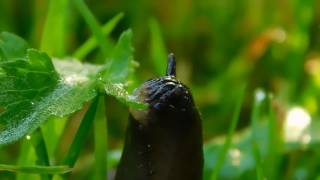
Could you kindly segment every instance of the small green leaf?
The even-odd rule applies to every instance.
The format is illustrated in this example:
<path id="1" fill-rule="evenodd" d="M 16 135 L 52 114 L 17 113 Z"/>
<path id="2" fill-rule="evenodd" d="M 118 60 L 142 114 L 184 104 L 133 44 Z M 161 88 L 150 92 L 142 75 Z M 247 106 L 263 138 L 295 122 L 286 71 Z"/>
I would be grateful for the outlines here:
<path id="1" fill-rule="evenodd" d="M 134 63 L 133 57 L 133 53 L 134 49 L 131 44 L 132 38 L 132 32 L 129 28 L 129 30 L 123 32 L 120 37 L 116 46 L 113 51 L 112 55 L 110 56 L 112 57 L 107 60 L 110 62 L 109 66 L 104 74 L 106 80 L 117 83 L 124 83 L 127 79 L 129 75 L 130 72 L 133 71 L 133 67 L 132 67 Z"/>
<path id="2" fill-rule="evenodd" d="M 105 82 L 105 87 L 104 87 L 107 94 L 113 96 L 119 100 L 119 101 L 124 103 L 127 104 L 127 105 L 137 109 L 143 109 L 147 107 L 148 105 L 144 103 L 138 101 L 135 96 L 131 95 L 124 89 L 124 85 L 120 83 L 115 83 Z"/>
<path id="3" fill-rule="evenodd" d="M 6 32 L 2 32 L 0 35 L 0 60 L 6 58 L 20 58 L 25 56 L 26 51 L 28 47 L 28 44 L 21 38 L 13 34 Z"/>
<path id="4" fill-rule="evenodd" d="M 133 53 L 134 49 L 131 45 L 132 35 L 132 30 L 128 30 L 122 33 L 114 50 L 112 56 L 109 60 L 109 63 L 105 70 L 102 71 L 103 81 L 105 90 L 107 94 L 116 97 L 120 101 L 130 106 L 141 109 L 147 107 L 147 105 L 143 103 L 137 101 L 135 97 L 129 94 L 125 88 L 125 84 L 127 81 L 129 76 L 133 71 L 135 62 L 133 58 Z"/>
<path id="5" fill-rule="evenodd" d="M 0 48 L 3 54 L 5 54 L 0 62 L 0 67 L 3 71 L 0 75 L 0 145 L 9 143 L 15 141 L 39 127 L 42 123 L 52 116 L 57 116 L 62 117 L 70 114 L 82 108 L 83 104 L 96 96 L 96 78 L 94 74 L 100 69 L 94 66 L 89 68 L 85 65 L 80 66 L 72 65 L 79 69 L 70 68 L 67 74 L 64 70 L 67 65 L 59 63 L 56 63 L 61 75 L 56 71 L 50 58 L 46 54 L 33 49 L 23 49 L 26 47 L 18 44 L 16 46 L 22 49 L 14 49 L 17 52 L 27 52 L 23 57 L 20 53 L 16 56 L 9 51 L 12 42 L 18 42 L 23 43 L 20 38 L 13 35 L 6 35 L 7 39 L 1 39 L 1 43 Z"/>
<path id="6" fill-rule="evenodd" d="M 19 172 L 23 173 L 42 174 L 62 174 L 73 171 L 72 170 L 72 169 L 67 166 L 29 166 L 18 166 L 12 165 L 0 164 L 0 171 Z"/>

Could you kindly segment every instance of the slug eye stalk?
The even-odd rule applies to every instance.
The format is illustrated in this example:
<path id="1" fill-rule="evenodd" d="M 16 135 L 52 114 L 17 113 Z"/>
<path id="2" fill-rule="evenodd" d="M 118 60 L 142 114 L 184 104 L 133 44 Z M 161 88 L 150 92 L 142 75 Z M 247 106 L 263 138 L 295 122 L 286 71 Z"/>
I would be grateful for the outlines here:
<path id="1" fill-rule="evenodd" d="M 141 110 L 130 109 L 130 113 L 129 120 L 123 152 L 116 175 L 116 180 L 202 180 L 203 159 L 202 146 L 202 129 L 200 116 L 194 104 L 192 96 L 188 88 L 176 79 L 176 64 L 174 54 L 169 54 L 168 59 L 168 64 L 165 76 L 148 80 L 135 90 L 135 94 L 139 100 L 149 104 L 149 109 Z"/>
<path id="2" fill-rule="evenodd" d="M 171 76 L 175 77 L 176 75 L 176 64 L 175 57 L 173 53 L 170 53 L 168 56 L 168 62 L 166 74 L 167 76 Z"/>

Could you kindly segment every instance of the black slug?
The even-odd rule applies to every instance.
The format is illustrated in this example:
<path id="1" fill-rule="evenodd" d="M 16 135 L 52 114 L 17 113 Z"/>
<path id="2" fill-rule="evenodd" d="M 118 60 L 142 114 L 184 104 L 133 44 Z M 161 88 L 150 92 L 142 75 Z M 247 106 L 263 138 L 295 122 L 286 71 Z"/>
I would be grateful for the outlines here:
<path id="1" fill-rule="evenodd" d="M 175 59 L 173 53 L 168 56 L 168 65 L 166 75 L 162 77 L 149 80 L 143 83 L 140 87 L 135 90 L 135 94 L 139 100 L 149 104 L 149 108 L 145 110 L 138 110 L 130 109 L 129 123 L 127 129 L 123 153 L 117 171 L 115 179 L 118 180 L 202 180 L 203 161 L 202 138 L 202 128 L 200 116 L 196 108 L 191 94 L 188 88 L 176 79 L 175 66 Z"/>

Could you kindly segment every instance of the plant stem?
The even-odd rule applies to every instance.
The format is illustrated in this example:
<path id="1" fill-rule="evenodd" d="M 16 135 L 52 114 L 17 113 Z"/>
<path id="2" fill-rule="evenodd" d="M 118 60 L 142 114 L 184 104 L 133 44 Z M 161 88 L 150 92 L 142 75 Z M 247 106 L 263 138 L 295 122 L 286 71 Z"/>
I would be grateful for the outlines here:
<path id="1" fill-rule="evenodd" d="M 99 98 L 98 109 L 97 107 L 96 117 L 94 123 L 94 129 L 95 159 L 95 179 L 99 180 L 100 179 L 106 179 L 107 171 L 107 119 L 105 115 L 105 105 L 104 100 L 105 100 L 103 95 L 102 94 Z"/>

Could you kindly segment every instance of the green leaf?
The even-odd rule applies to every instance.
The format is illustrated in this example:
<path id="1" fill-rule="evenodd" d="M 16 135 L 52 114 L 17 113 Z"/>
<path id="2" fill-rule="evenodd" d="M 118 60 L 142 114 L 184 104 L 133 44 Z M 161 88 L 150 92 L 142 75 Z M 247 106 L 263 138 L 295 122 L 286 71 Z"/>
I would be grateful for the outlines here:
<path id="1" fill-rule="evenodd" d="M 133 59 L 133 52 L 134 50 L 131 44 L 132 38 L 132 32 L 129 28 L 129 30 L 125 31 L 121 34 L 116 46 L 113 51 L 111 58 L 108 59 L 109 63 L 110 63 L 104 74 L 104 75 L 105 80 L 107 80 L 111 82 L 120 83 L 124 83 L 127 79 L 129 75 L 129 73 L 133 71 L 134 60 Z"/>
<path id="2" fill-rule="evenodd" d="M 127 93 L 124 88 L 119 88 L 118 84 L 127 81 L 128 77 L 133 68 L 133 50 L 131 43 L 132 32 L 130 30 L 123 33 L 119 39 L 118 43 L 114 50 L 108 66 L 98 66 L 83 64 L 75 60 L 67 61 L 54 60 L 54 65 L 51 59 L 46 54 L 33 49 L 26 49 L 25 42 L 14 35 L 7 34 L 1 39 L 0 84 L 0 145 L 7 144 L 17 140 L 34 130 L 51 117 L 64 117 L 82 108 L 83 104 L 97 95 L 96 91 L 98 80 L 98 74 L 103 76 L 99 79 L 108 82 L 103 87 L 107 93 L 114 96 L 129 105 L 140 108 L 145 106 L 138 102 Z M 17 44 L 16 47 L 21 47 L 11 51 L 12 42 L 21 43 L 25 45 Z M 14 52 L 18 52 L 16 57 Z M 26 54 L 22 55 L 23 51 Z"/>
<path id="3" fill-rule="evenodd" d="M 119 83 L 117 83 L 105 82 L 105 86 L 104 87 L 107 94 L 113 96 L 119 100 L 119 101 L 132 107 L 138 109 L 143 109 L 147 107 L 148 105 L 144 103 L 138 101 L 136 97 L 132 95 L 129 94 L 125 89 L 123 84 Z"/>
<path id="4" fill-rule="evenodd" d="M 102 71 L 104 83 L 104 88 L 107 94 L 116 97 L 119 101 L 124 103 L 135 108 L 145 108 L 148 106 L 145 104 L 137 101 L 137 100 L 134 96 L 130 95 L 125 88 L 125 84 L 130 74 L 134 69 L 135 62 L 133 58 L 133 53 L 134 49 L 131 45 L 132 35 L 132 30 L 128 30 L 122 33 L 114 50 L 112 56 L 109 60 L 110 62 L 104 71 Z"/>
<path id="5" fill-rule="evenodd" d="M 83 104 L 96 96 L 96 79 L 94 78 L 99 69 L 95 67 L 88 68 L 84 65 L 78 66 L 74 63 L 75 68 L 69 68 L 68 73 L 64 71 L 65 66 L 72 66 L 68 64 L 62 64 L 58 62 L 56 66 L 61 75 L 58 74 L 54 67 L 50 58 L 46 54 L 33 49 L 26 50 L 24 46 L 17 44 L 16 47 L 21 47 L 21 49 L 16 49 L 15 52 L 27 52 L 23 57 L 20 53 L 16 57 L 11 51 L 7 51 L 10 47 L 12 42 L 20 42 L 20 39 L 13 35 L 6 35 L 11 38 L 1 39 L 1 51 L 5 56 L 0 62 L 0 68 L 4 71 L 0 75 L 0 145 L 10 143 L 19 139 L 28 133 L 30 133 L 38 127 L 45 121 L 52 116 L 62 117 L 70 114 L 82 108 Z"/>
<path id="6" fill-rule="evenodd" d="M 20 58 L 25 56 L 26 51 L 28 47 L 28 44 L 21 38 L 13 34 L 6 32 L 2 32 L 0 35 L 0 62 L 3 58 L 3 60 L 6 58 Z"/>
<path id="7" fill-rule="evenodd" d="M 29 166 L 18 166 L 12 165 L 0 164 L 0 171 L 20 172 L 24 173 L 41 174 L 63 174 L 72 171 L 72 169 L 67 166 Z"/>

